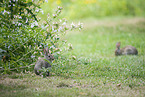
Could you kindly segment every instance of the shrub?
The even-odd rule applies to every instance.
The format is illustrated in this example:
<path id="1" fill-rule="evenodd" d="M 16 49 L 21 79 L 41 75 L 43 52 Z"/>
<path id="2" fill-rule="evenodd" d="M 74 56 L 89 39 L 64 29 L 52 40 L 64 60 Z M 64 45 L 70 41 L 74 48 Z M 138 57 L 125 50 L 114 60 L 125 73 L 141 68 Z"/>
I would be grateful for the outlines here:
<path id="1" fill-rule="evenodd" d="M 62 8 L 63 7 L 58 7 L 56 11 L 55 11 L 53 15 L 47 15 L 47 21 L 45 21 L 41 24 L 39 23 L 40 19 L 37 15 L 39 12 L 43 12 L 39 4 L 43 0 L 37 1 L 29 2 L 29 0 L 5 0 L 7 1 L 2 1 L 0 2 L 1 6 L 0 25 L 1 29 L 0 31 L 1 35 L 0 37 L 1 41 L 0 46 L 0 58 L 1 62 L 0 67 L 0 71 L 4 73 L 9 73 L 12 71 L 16 71 L 20 72 L 22 68 L 24 72 L 26 70 L 31 70 L 30 66 L 34 67 L 32 65 L 41 54 L 42 48 L 48 47 L 51 51 L 51 53 L 54 53 L 58 55 L 61 50 L 59 49 L 60 43 L 65 43 L 65 41 L 60 37 L 65 34 L 67 30 L 72 30 L 76 28 L 80 28 L 81 30 L 81 23 L 77 26 L 73 25 L 69 26 L 65 23 L 68 22 L 64 19 L 59 19 L 58 15 L 59 16 L 61 12 Z"/>

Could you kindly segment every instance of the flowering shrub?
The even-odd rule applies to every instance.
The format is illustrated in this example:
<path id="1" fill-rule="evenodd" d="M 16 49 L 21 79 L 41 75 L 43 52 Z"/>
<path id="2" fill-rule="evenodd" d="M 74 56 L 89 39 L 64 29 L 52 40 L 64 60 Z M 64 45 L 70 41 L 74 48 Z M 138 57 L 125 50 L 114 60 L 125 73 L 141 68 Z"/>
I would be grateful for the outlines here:
<path id="1" fill-rule="evenodd" d="M 68 27 L 66 19 L 59 19 L 58 17 L 62 11 L 62 7 L 58 7 L 54 13 L 54 14 L 50 15 L 49 13 L 47 16 L 47 21 L 44 21 L 41 25 L 39 22 L 40 18 L 36 15 L 40 12 L 44 13 L 40 7 L 39 2 L 34 1 L 32 2 L 25 2 L 28 0 L 8 0 L 6 1 L 2 1 L 0 2 L 1 6 L 1 13 L 0 20 L 1 26 L 0 24 L 1 29 L 0 32 L 1 34 L 0 39 L 1 43 L 0 48 L 0 58 L 1 62 L 0 67 L 0 72 L 7 73 L 9 73 L 14 70 L 15 71 L 27 70 L 31 70 L 30 66 L 34 67 L 31 64 L 35 62 L 41 54 L 43 48 L 48 47 L 50 52 L 48 53 L 54 53 L 58 56 L 59 55 L 61 51 L 59 47 L 60 45 L 58 44 L 62 43 L 66 43 L 67 42 L 60 38 L 67 32 L 65 31 L 72 30 L 77 28 L 81 29 L 82 28 L 82 24 L 80 23 L 76 26 L 73 24 L 69 26 Z"/>

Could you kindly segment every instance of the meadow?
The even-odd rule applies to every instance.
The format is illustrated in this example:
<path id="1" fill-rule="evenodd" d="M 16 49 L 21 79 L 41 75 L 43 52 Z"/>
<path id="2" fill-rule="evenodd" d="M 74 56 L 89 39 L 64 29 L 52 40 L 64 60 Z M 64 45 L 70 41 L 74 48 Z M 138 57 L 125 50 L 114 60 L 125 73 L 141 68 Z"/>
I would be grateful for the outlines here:
<path id="1" fill-rule="evenodd" d="M 145 96 L 145 76 L 144 72 L 145 68 L 145 21 L 144 17 L 107 17 L 99 19 L 95 18 L 89 18 L 78 20 L 84 24 L 84 29 L 80 31 L 74 31 L 68 32 L 64 38 L 70 43 L 72 44 L 73 50 L 66 52 L 62 53 L 61 58 L 59 58 L 53 62 L 52 69 L 55 67 L 54 71 L 51 72 L 51 76 L 44 78 L 40 76 L 36 76 L 33 72 L 20 73 L 20 74 L 15 73 L 10 75 L 4 75 L 0 77 L 0 97 L 32 97 L 36 96 L 43 97 L 49 96 L 54 97 L 73 97 L 80 96 L 78 97 L 85 96 L 89 97 L 104 96 L 132 96 L 130 97 L 138 96 L 142 97 Z M 131 45 L 137 48 L 139 54 L 136 56 L 115 56 L 114 52 L 116 48 L 115 46 L 117 41 L 121 41 L 121 48 L 127 45 Z"/>
<path id="2" fill-rule="evenodd" d="M 22 2 L 18 5 L 13 6 L 15 11 L 11 10 L 11 5 L 18 3 L 18 2 L 11 2 L 9 1 L 5 2 L 1 2 L 2 7 L 1 11 L 2 17 L 2 21 L 1 32 L 3 35 L 1 36 L 0 59 L 0 73 L 0 97 L 69 97 L 98 97 L 102 96 L 104 97 L 108 96 L 115 97 L 137 97 L 135 96 L 144 97 L 145 95 L 145 16 L 145 7 L 144 0 L 122 0 L 118 2 L 118 0 L 48 0 L 33 0 L 37 5 L 41 4 L 42 11 L 38 9 L 32 5 L 31 0 L 17 0 Z M 40 49 L 46 44 L 51 47 L 55 42 L 58 47 L 52 49 L 55 59 L 52 64 L 52 67 L 50 73 L 52 75 L 45 77 L 39 76 L 34 73 L 34 65 L 37 60 L 41 55 Z M 116 43 L 121 41 L 121 48 L 130 45 L 136 47 L 138 51 L 138 55 L 115 56 Z M 79 31 L 77 30 L 69 31 L 65 34 L 60 34 L 58 25 L 66 22 L 63 18 L 67 19 L 69 24 L 73 23 L 76 24 L 79 22 L 83 23 L 83 29 Z M 19 13 L 26 18 L 30 19 L 30 25 L 24 26 L 18 25 L 22 23 L 21 22 L 25 24 L 27 20 L 23 21 L 22 17 L 12 18 L 11 14 L 15 16 Z M 34 16 L 31 12 L 32 11 L 37 14 L 35 18 L 42 18 L 38 23 L 34 20 Z M 21 10 L 20 5 L 24 10 L 23 11 L 30 9 L 25 15 L 21 14 Z M 20 22 L 14 22 L 15 25 L 10 23 L 15 19 Z M 42 24 L 43 22 L 45 26 L 39 25 L 37 24 Z M 56 31 L 54 31 L 53 27 L 56 27 Z M 62 51 L 57 52 L 56 48 L 57 49 Z M 25 6 L 21 5 L 21 3 L 26 5 Z M 67 30 L 62 30 L 63 33 Z M 59 53 L 58 56 L 55 52 Z M 44 3 L 43 1 L 49 1 Z M 62 8 L 56 6 L 62 6 Z M 28 16 L 32 14 L 32 17 Z M 60 37 L 54 37 L 60 35 Z M 62 44 L 66 42 L 67 40 L 66 44 Z M 58 10 L 54 10 L 57 8 Z M 59 19 L 61 19 L 61 23 Z M 48 15 L 46 14 L 51 13 Z"/>

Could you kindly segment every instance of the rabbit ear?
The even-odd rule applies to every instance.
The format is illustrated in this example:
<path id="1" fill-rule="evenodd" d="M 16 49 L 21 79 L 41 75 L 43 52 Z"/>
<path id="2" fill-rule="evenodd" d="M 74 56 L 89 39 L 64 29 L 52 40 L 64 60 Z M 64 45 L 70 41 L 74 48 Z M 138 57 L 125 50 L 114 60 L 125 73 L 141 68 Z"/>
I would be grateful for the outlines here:
<path id="1" fill-rule="evenodd" d="M 46 47 L 46 49 L 47 53 L 51 53 L 50 49 L 48 48 L 50 47 Z"/>
<path id="2" fill-rule="evenodd" d="M 120 48 L 120 42 L 117 42 L 116 45 L 117 48 Z"/>
<path id="3" fill-rule="evenodd" d="M 49 50 L 49 53 L 51 53 L 51 50 Z"/>
<path id="4" fill-rule="evenodd" d="M 49 53 L 51 53 L 51 50 L 47 47 L 46 46 L 46 51 Z"/>
<path id="5" fill-rule="evenodd" d="M 43 48 L 44 53 L 45 53 L 47 56 L 48 52 L 47 50 Z"/>
<path id="6" fill-rule="evenodd" d="M 49 50 L 47 46 L 46 49 L 47 53 Z"/>

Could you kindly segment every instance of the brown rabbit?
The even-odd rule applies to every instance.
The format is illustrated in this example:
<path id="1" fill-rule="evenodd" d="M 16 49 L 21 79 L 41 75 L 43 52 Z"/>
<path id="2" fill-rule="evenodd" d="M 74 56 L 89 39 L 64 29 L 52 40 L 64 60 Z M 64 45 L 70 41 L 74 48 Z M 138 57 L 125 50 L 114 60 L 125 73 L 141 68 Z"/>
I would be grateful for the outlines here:
<path id="1" fill-rule="evenodd" d="M 120 42 L 117 42 L 116 45 L 115 55 L 117 56 L 120 55 L 138 55 L 138 52 L 136 48 L 134 47 L 129 45 L 125 47 L 120 49 Z"/>
<path id="2" fill-rule="evenodd" d="M 38 75 L 42 72 L 38 71 L 42 69 L 42 67 L 46 68 L 51 67 L 51 64 L 50 64 L 52 61 L 53 60 L 54 60 L 53 54 L 52 56 L 49 52 L 48 54 L 48 50 L 44 49 L 43 48 L 44 54 L 44 58 L 39 58 L 35 65 L 34 70 L 36 75 L 37 74 Z M 47 72 L 47 76 L 49 76 L 49 72 Z M 47 60 L 50 62 L 49 64 L 47 61 L 44 61 Z"/>

